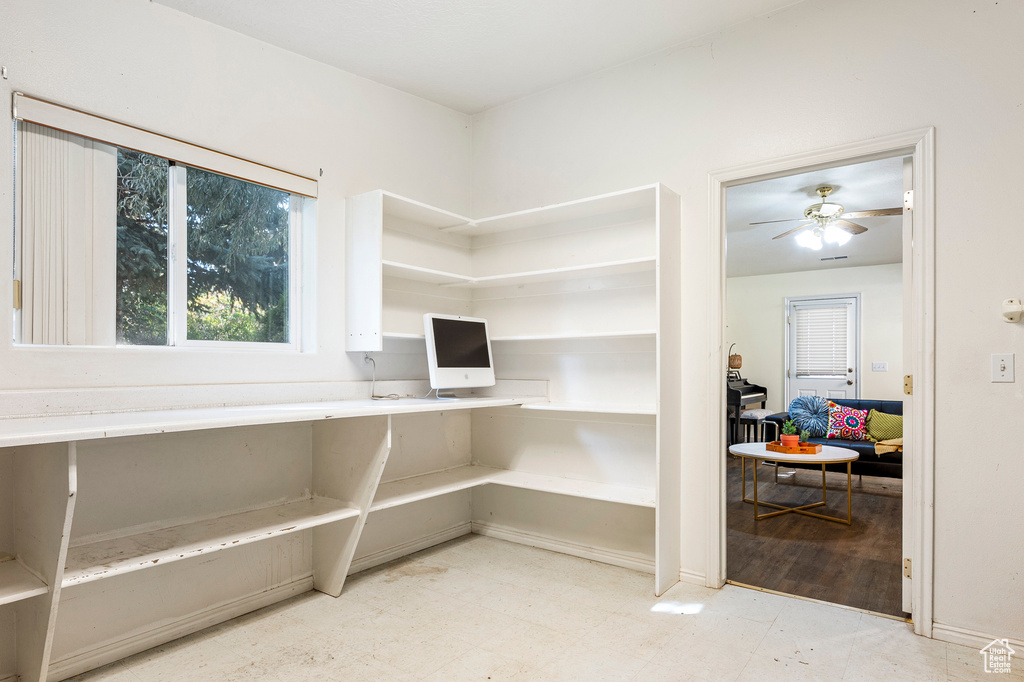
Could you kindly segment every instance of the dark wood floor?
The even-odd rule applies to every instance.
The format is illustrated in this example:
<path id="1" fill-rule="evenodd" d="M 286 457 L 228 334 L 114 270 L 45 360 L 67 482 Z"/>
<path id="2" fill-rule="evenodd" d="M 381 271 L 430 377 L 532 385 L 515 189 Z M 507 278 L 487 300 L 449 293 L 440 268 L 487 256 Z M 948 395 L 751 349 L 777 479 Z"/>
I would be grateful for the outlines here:
<path id="1" fill-rule="evenodd" d="M 853 525 L 849 526 L 792 513 L 758 521 L 753 519 L 753 505 L 741 501 L 740 459 L 728 455 L 727 552 L 727 578 L 735 582 L 896 616 L 904 616 L 901 606 L 901 584 L 902 480 L 866 476 L 860 480 L 853 476 Z M 773 480 L 774 467 L 761 465 L 758 472 L 759 499 L 789 505 L 812 503 L 821 499 L 821 471 L 780 469 L 778 485 Z M 847 508 L 846 475 L 829 472 L 828 477 L 828 506 L 813 511 L 845 517 Z M 747 495 L 752 496 L 751 465 L 747 464 Z"/>

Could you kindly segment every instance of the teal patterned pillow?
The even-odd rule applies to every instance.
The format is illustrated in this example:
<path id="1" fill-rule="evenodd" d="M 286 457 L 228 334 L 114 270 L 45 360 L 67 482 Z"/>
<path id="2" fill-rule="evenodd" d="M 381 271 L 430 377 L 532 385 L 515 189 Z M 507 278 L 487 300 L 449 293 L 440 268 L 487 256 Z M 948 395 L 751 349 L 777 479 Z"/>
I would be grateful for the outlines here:
<path id="1" fill-rule="evenodd" d="M 808 430 L 812 437 L 824 437 L 828 431 L 829 425 L 829 404 L 825 398 L 816 396 L 801 396 L 792 400 L 788 409 L 789 415 L 797 427 L 799 431 Z"/>

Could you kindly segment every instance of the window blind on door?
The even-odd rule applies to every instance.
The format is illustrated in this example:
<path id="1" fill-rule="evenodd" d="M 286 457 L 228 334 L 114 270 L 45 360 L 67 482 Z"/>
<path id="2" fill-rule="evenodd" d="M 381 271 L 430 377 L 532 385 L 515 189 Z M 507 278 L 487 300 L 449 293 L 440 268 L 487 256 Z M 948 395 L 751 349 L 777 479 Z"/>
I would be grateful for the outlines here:
<path id="1" fill-rule="evenodd" d="M 848 330 L 847 326 L 848 314 L 847 305 L 835 307 L 796 307 L 794 323 L 796 376 L 846 376 L 848 367 Z"/>

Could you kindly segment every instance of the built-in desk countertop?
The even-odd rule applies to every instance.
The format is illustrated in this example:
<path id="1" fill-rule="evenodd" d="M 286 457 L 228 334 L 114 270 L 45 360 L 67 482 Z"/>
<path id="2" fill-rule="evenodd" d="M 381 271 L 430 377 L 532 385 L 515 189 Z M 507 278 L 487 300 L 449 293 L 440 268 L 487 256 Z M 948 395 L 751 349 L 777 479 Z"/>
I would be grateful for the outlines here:
<path id="1" fill-rule="evenodd" d="M 301 422 L 358 417 L 521 405 L 537 398 L 511 397 L 470 397 L 447 399 L 406 398 L 395 400 L 346 400 L 338 401 L 194 408 L 142 411 L 125 411 L 0 419 L 0 447 L 6 447 L 130 436 L 257 425 Z"/>

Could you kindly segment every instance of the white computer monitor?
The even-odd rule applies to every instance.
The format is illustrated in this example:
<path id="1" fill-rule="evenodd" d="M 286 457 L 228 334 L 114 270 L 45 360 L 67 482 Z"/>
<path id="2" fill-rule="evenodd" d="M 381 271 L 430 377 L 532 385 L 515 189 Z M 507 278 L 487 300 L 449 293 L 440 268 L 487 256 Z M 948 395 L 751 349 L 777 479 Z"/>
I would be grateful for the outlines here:
<path id="1" fill-rule="evenodd" d="M 492 386 L 496 383 L 486 319 L 427 313 L 424 317 L 424 324 L 430 384 L 433 389 L 450 389 Z"/>

